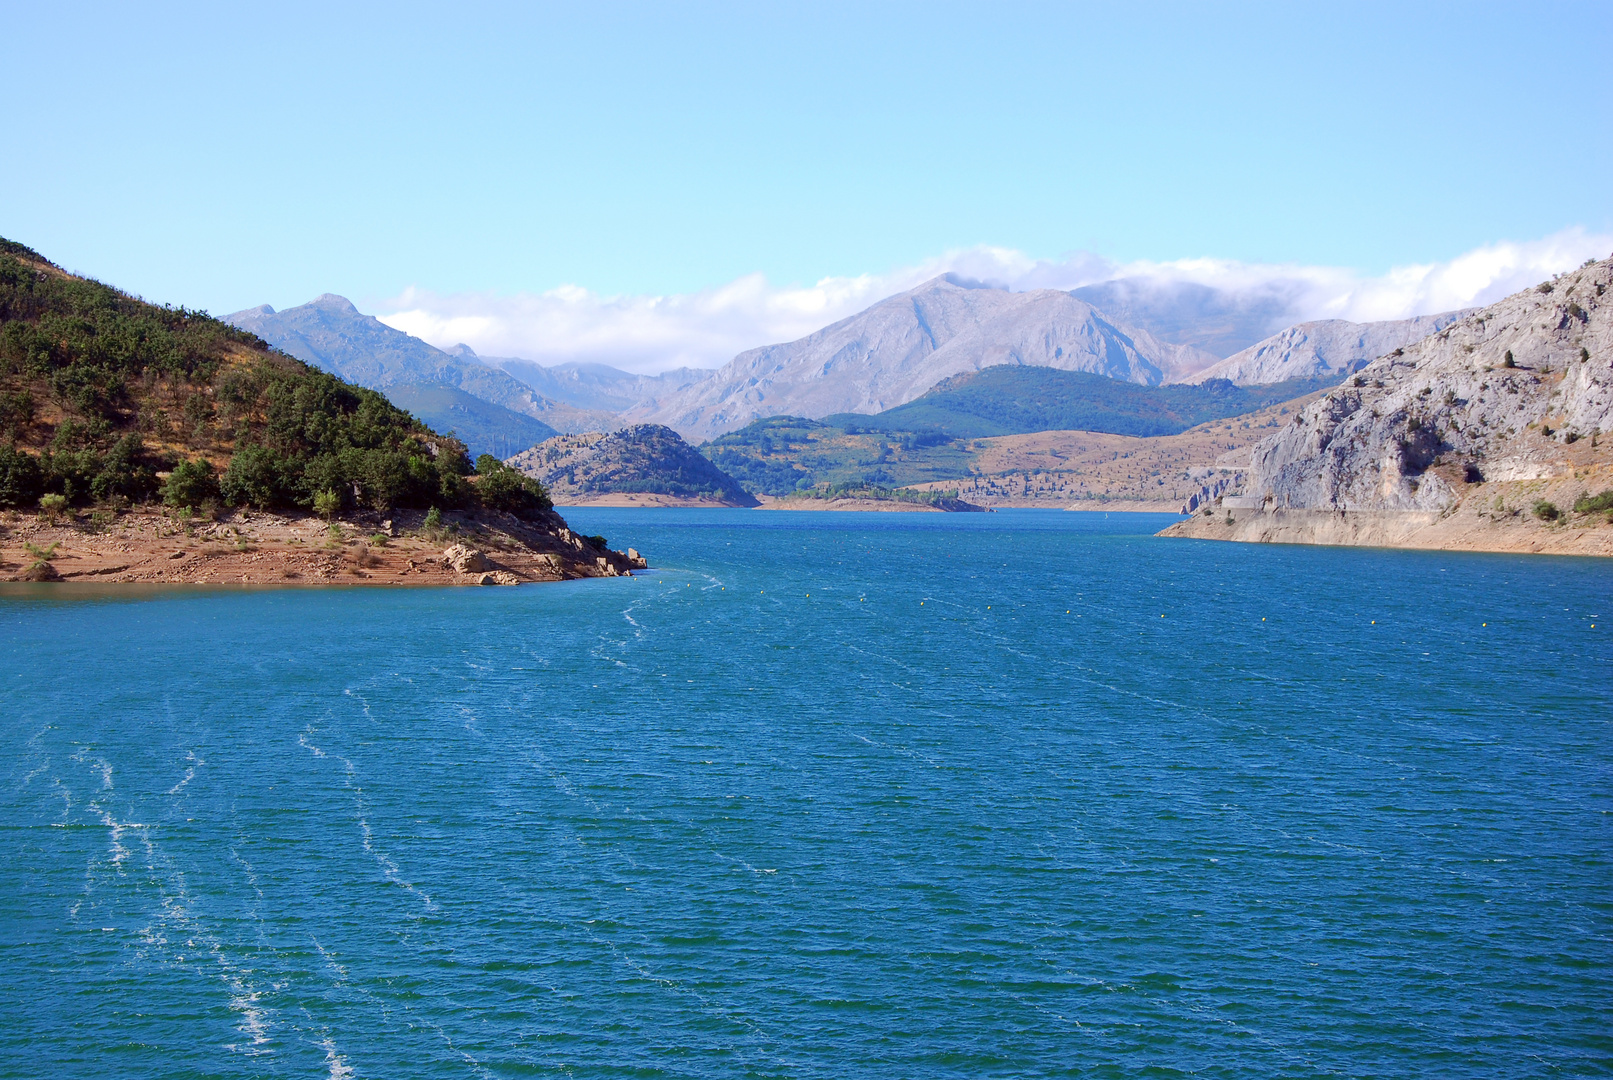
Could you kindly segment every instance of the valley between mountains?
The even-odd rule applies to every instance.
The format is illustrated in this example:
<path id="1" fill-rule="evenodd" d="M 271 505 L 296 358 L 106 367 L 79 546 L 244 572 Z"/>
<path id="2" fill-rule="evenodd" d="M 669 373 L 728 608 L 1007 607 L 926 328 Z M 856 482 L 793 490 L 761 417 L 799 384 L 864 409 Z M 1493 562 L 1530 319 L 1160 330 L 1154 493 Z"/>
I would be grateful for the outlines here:
<path id="1" fill-rule="evenodd" d="M 796 341 L 746 351 L 721 368 L 637 375 L 599 364 L 544 365 L 429 345 L 328 294 L 285 312 L 261 305 L 226 318 L 152 305 L 64 272 L 28 248 L 4 241 L 4 396 L 0 398 L 0 504 L 13 510 L 0 546 L 0 576 L 159 580 L 511 582 L 626 573 L 645 559 L 572 534 L 552 504 L 951 511 L 1026 507 L 1189 514 L 1164 535 L 1202 539 L 1421 546 L 1613 555 L 1613 478 L 1604 441 L 1613 425 L 1607 296 L 1612 261 L 1595 262 L 1487 307 L 1381 323 L 1303 322 L 1273 327 L 1281 312 L 1236 313 L 1214 295 L 1145 296 L 1124 281 L 1078 290 L 1017 293 L 946 274 Z"/>

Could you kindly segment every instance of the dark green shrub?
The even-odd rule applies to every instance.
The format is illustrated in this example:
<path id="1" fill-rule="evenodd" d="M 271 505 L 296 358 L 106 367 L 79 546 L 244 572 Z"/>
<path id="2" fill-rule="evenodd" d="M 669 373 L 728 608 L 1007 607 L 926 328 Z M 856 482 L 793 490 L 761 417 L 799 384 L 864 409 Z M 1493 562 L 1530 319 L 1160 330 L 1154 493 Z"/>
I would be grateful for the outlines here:
<path id="1" fill-rule="evenodd" d="M 483 454 L 476 459 L 477 477 L 475 488 L 478 500 L 488 508 L 518 514 L 551 509 L 552 502 L 542 485 L 489 454 Z"/>
<path id="2" fill-rule="evenodd" d="M 129 433 L 120 438 L 101 459 L 99 469 L 90 481 L 90 494 L 98 503 L 119 497 L 134 501 L 141 501 L 155 493 L 158 487 L 154 469 L 143 461 L 143 446 L 139 434 Z"/>
<path id="3" fill-rule="evenodd" d="M 1561 516 L 1561 511 L 1552 503 L 1543 499 L 1535 501 L 1532 509 L 1535 516 L 1543 521 L 1550 522 L 1558 520 Z"/>
<path id="4" fill-rule="evenodd" d="M 1502 366 L 1506 368 L 1515 368 L 1516 366 L 1512 351 L 1508 349 L 1505 354 Z"/>
<path id="5" fill-rule="evenodd" d="M 244 506 L 266 509 L 289 502 L 294 493 L 287 481 L 287 464 L 282 457 L 266 447 L 258 446 L 246 446 L 234 454 L 219 484 L 223 501 L 229 505 Z"/>
<path id="6" fill-rule="evenodd" d="M 11 446 L 0 446 L 0 506 L 14 507 L 34 505 L 44 490 L 43 475 L 38 458 Z"/>
<path id="7" fill-rule="evenodd" d="M 210 462 L 201 459 L 179 463 L 170 474 L 162 490 L 163 502 L 169 506 L 193 509 L 200 508 L 209 500 L 218 498 L 220 493 L 216 470 Z"/>

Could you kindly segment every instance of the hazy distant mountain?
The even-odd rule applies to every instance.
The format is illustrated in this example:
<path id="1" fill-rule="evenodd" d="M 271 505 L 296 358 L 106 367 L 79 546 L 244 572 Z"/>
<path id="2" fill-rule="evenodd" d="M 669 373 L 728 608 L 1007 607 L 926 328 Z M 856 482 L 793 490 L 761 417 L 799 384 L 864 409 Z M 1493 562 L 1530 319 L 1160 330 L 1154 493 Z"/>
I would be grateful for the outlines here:
<path id="1" fill-rule="evenodd" d="M 1200 350 L 1164 342 L 1148 332 L 1120 325 L 1082 300 L 1055 289 L 1016 293 L 945 274 L 799 340 L 744 352 L 708 378 L 649 405 L 636 406 L 628 416 L 663 423 L 698 441 L 735 429 L 760 417 L 785 414 L 815 418 L 841 412 L 876 413 L 914 399 L 948 376 L 1002 364 L 1032 365 L 1095 373 L 1147 386 L 1178 380 L 1218 359 Z"/>
<path id="2" fill-rule="evenodd" d="M 1274 329 L 1289 324 L 1298 286 L 1271 284 L 1256 290 L 1229 291 L 1189 282 L 1158 282 L 1143 278 L 1123 278 L 1071 290 L 1074 296 L 1097 307 L 1118 322 L 1149 331 L 1164 342 L 1195 347 L 1223 358 L 1265 339 Z"/>
<path id="3" fill-rule="evenodd" d="M 518 358 L 477 355 L 468 345 L 460 344 L 446 351 L 451 354 L 500 369 L 547 397 L 586 410 L 617 413 L 680 390 L 712 376 L 714 369 L 679 368 L 656 375 L 638 375 L 605 364 L 572 362 L 549 366 Z"/>
<path id="4" fill-rule="evenodd" d="M 1294 379 L 1313 379 L 1340 376 L 1353 372 L 1378 357 L 1407 346 L 1462 319 L 1474 308 L 1409 319 L 1367 323 L 1327 320 L 1297 324 L 1182 380 L 1189 383 L 1222 378 L 1240 385 L 1274 383 Z"/>
<path id="5" fill-rule="evenodd" d="M 277 312 L 267 304 L 230 315 L 224 320 L 254 333 L 288 353 L 358 384 L 386 392 L 394 386 L 448 387 L 543 423 L 557 433 L 617 426 L 614 418 L 546 398 L 504 371 L 449 354 L 358 311 L 346 298 L 333 294 L 325 294 L 307 304 Z M 512 439 L 523 437 L 518 424 L 506 434 Z M 496 423 L 495 414 L 483 413 L 485 423 Z"/>
<path id="6" fill-rule="evenodd" d="M 509 410 L 450 386 L 431 384 L 391 384 L 382 391 L 398 407 L 406 410 L 440 432 L 451 432 L 465 443 L 473 458 L 483 453 L 490 453 L 501 459 L 553 437 L 558 433 L 547 424 L 526 415 Z"/>

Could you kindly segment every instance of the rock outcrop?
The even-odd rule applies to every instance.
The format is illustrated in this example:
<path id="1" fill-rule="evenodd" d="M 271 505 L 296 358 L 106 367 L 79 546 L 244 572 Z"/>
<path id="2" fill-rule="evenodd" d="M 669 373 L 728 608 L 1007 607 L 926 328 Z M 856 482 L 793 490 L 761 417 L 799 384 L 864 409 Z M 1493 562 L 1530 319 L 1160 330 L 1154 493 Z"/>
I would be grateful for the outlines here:
<path id="1" fill-rule="evenodd" d="M 1569 508 L 1576 493 L 1613 486 L 1613 449 L 1601 443 L 1613 428 L 1613 268 L 1613 259 L 1594 263 L 1474 312 L 1430 336 L 1372 361 L 1350 379 L 1297 413 L 1282 430 L 1255 445 L 1246 460 L 1244 489 L 1220 499 L 1232 525 L 1211 509 L 1166 531 L 1173 535 L 1352 543 L 1415 544 L 1422 533 L 1432 546 L 1483 546 L 1482 537 L 1437 540 L 1434 526 L 1464 511 L 1473 532 L 1532 517 L 1539 529 L 1563 529 L 1577 524 L 1611 533 L 1599 516 L 1574 515 Z M 1500 547 L 1515 550 L 1522 542 L 1515 537 Z"/>
<path id="2" fill-rule="evenodd" d="M 651 494 L 712 505 L 754 507 L 756 500 L 732 477 L 684 441 L 674 430 L 660 425 L 642 424 L 609 433 L 598 432 L 553 438 L 510 458 L 506 463 L 543 483 L 556 501 L 572 505 L 610 495 Z"/>

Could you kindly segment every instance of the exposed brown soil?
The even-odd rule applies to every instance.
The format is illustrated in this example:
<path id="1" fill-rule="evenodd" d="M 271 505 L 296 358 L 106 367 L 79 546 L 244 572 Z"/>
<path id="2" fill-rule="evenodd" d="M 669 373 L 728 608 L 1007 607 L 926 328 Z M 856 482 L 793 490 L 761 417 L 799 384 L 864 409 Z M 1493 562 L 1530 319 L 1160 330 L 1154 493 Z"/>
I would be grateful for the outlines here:
<path id="1" fill-rule="evenodd" d="M 425 530 L 423 511 L 401 511 L 328 523 L 314 515 L 232 510 L 215 521 L 186 521 L 161 510 L 139 508 L 114 516 L 82 512 L 53 521 L 14 512 L 0 520 L 0 580 L 311 585 L 392 585 L 507 584 L 622 575 L 645 565 L 642 558 L 601 548 L 572 532 L 558 514 L 548 513 L 529 520 L 498 513 L 444 514 L 442 529 Z M 444 558 L 455 547 L 458 569 Z"/>

